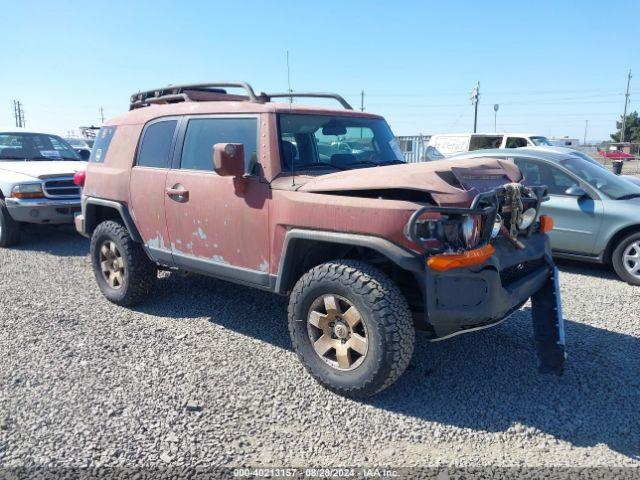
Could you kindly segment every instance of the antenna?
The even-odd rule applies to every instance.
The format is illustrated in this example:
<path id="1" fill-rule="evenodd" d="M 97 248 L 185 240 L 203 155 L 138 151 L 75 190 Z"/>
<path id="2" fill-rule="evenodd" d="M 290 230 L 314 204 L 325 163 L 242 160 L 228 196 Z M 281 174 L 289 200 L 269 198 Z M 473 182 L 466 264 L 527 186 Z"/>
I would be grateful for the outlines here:
<path id="1" fill-rule="evenodd" d="M 286 51 L 287 69 L 288 94 L 292 94 L 293 92 L 291 88 L 290 71 L 289 50 Z M 291 159 L 291 163 L 290 168 L 291 166 L 292 186 L 296 185 L 295 184 L 295 167 L 294 169 L 295 155 Z M 291 114 L 291 110 L 293 101 L 293 97 L 289 97 L 290 109 Z"/>
<path id="2" fill-rule="evenodd" d="M 290 69 L 289 52 L 287 49 L 286 53 L 287 65 L 287 73 L 288 89 L 288 93 L 293 93 L 293 91 L 291 88 Z M 290 103 L 293 103 L 293 97 L 290 97 Z"/>

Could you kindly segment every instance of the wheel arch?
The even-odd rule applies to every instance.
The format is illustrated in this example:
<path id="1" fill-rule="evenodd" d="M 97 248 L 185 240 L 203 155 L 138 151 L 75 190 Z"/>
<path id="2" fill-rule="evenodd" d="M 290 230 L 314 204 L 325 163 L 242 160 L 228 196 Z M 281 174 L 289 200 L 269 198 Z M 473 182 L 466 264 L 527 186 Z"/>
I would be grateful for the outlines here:
<path id="1" fill-rule="evenodd" d="M 620 241 L 625 237 L 631 234 L 636 233 L 640 233 L 640 224 L 634 224 L 625 227 L 619 230 L 610 238 L 604 251 L 603 258 L 604 263 L 611 264 L 613 252 Z"/>
<path id="2" fill-rule="evenodd" d="M 287 232 L 283 246 L 275 288 L 276 293 L 287 294 L 303 274 L 310 269 L 326 261 L 338 258 L 359 258 L 361 254 L 372 253 L 377 254 L 408 273 L 421 271 L 423 267 L 420 255 L 409 251 L 383 238 L 364 235 L 325 231 L 320 231 L 297 229 L 292 229 Z"/>
<path id="3" fill-rule="evenodd" d="M 84 201 L 83 210 L 85 219 L 84 226 L 84 233 L 90 237 L 97 225 L 106 220 L 118 220 L 122 222 L 129 232 L 133 240 L 142 244 L 142 239 L 126 205 L 122 203 L 103 199 L 89 197 Z"/>

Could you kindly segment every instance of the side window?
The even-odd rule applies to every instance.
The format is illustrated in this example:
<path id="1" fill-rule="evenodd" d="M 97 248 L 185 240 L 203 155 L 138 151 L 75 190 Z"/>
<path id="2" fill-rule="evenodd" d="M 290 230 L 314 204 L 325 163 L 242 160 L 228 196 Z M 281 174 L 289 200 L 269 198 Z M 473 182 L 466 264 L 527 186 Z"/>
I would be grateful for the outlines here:
<path id="1" fill-rule="evenodd" d="M 524 177 L 524 183 L 529 186 L 538 185 L 544 185 L 548 187 L 549 194 L 556 195 L 564 195 L 567 188 L 571 187 L 577 183 L 573 178 L 556 168 L 538 162 L 518 159 L 514 161 L 521 171 Z"/>
<path id="2" fill-rule="evenodd" d="M 542 172 L 542 165 L 538 163 L 519 159 L 514 161 L 518 167 L 523 175 L 524 179 L 524 184 L 530 186 L 539 185 L 543 185 L 544 183 Z"/>
<path id="3" fill-rule="evenodd" d="M 160 168 L 168 168 L 171 154 L 171 145 L 178 120 L 165 120 L 156 122 L 148 126 L 145 130 L 138 154 L 137 161 L 137 166 Z"/>
<path id="4" fill-rule="evenodd" d="M 517 137 L 508 137 L 506 141 L 505 148 L 513 148 L 526 147 L 527 145 L 527 141 L 525 138 Z"/>
<path id="5" fill-rule="evenodd" d="M 102 127 L 99 131 L 97 135 L 92 149 L 91 154 L 89 161 L 95 163 L 100 163 L 104 162 L 105 157 L 111 141 L 115 132 L 116 127 Z"/>
<path id="6" fill-rule="evenodd" d="M 257 119 L 253 118 L 204 118 L 202 119 L 191 119 L 188 123 L 182 151 L 181 168 L 193 170 L 213 171 L 213 146 L 218 143 L 241 143 L 244 147 L 244 161 L 245 171 L 257 160 Z"/>
<path id="7" fill-rule="evenodd" d="M 577 184 L 577 181 L 568 175 L 556 168 L 550 166 L 551 179 L 549 187 L 549 194 L 564 195 L 568 188 Z"/>

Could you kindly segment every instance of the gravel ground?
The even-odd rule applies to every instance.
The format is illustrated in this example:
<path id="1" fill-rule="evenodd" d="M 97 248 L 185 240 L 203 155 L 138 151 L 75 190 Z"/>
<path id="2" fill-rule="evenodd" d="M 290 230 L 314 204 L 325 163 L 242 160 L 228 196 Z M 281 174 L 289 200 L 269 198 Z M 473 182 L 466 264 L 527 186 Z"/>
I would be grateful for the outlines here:
<path id="1" fill-rule="evenodd" d="M 569 358 L 564 378 L 537 375 L 528 306 L 498 327 L 431 344 L 419 333 L 414 358 L 406 374 L 392 387 L 367 402 L 352 401 L 327 392 L 310 379 L 292 351 L 286 328 L 286 299 L 274 295 L 197 276 L 164 275 L 156 292 L 145 304 L 132 310 L 118 307 L 104 300 L 95 283 L 88 259 L 88 242 L 67 228 L 30 229 L 20 246 L 0 253 L 0 466 L 126 466 L 130 467 L 211 466 L 317 466 L 380 465 L 403 466 L 625 466 L 640 467 L 640 290 L 618 281 L 610 270 L 573 263 L 560 263 Z"/>

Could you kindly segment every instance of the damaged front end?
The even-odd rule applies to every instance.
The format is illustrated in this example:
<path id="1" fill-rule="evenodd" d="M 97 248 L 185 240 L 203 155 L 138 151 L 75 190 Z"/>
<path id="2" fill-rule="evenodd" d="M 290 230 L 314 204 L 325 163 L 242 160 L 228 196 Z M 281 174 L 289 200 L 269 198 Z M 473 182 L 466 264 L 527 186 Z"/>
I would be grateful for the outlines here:
<path id="1" fill-rule="evenodd" d="M 547 187 L 526 187 L 519 183 L 508 183 L 500 186 L 492 186 L 479 193 L 468 208 L 445 206 L 426 206 L 414 212 L 405 229 L 406 237 L 425 250 L 425 273 L 421 281 L 424 300 L 424 319 L 434 341 L 496 325 L 521 307 L 527 300 L 531 299 L 534 334 L 541 372 L 562 374 L 565 355 L 564 330 L 557 279 L 557 271 L 552 260 L 548 239 L 545 234 L 550 219 L 538 218 L 540 204 L 547 199 Z"/>

